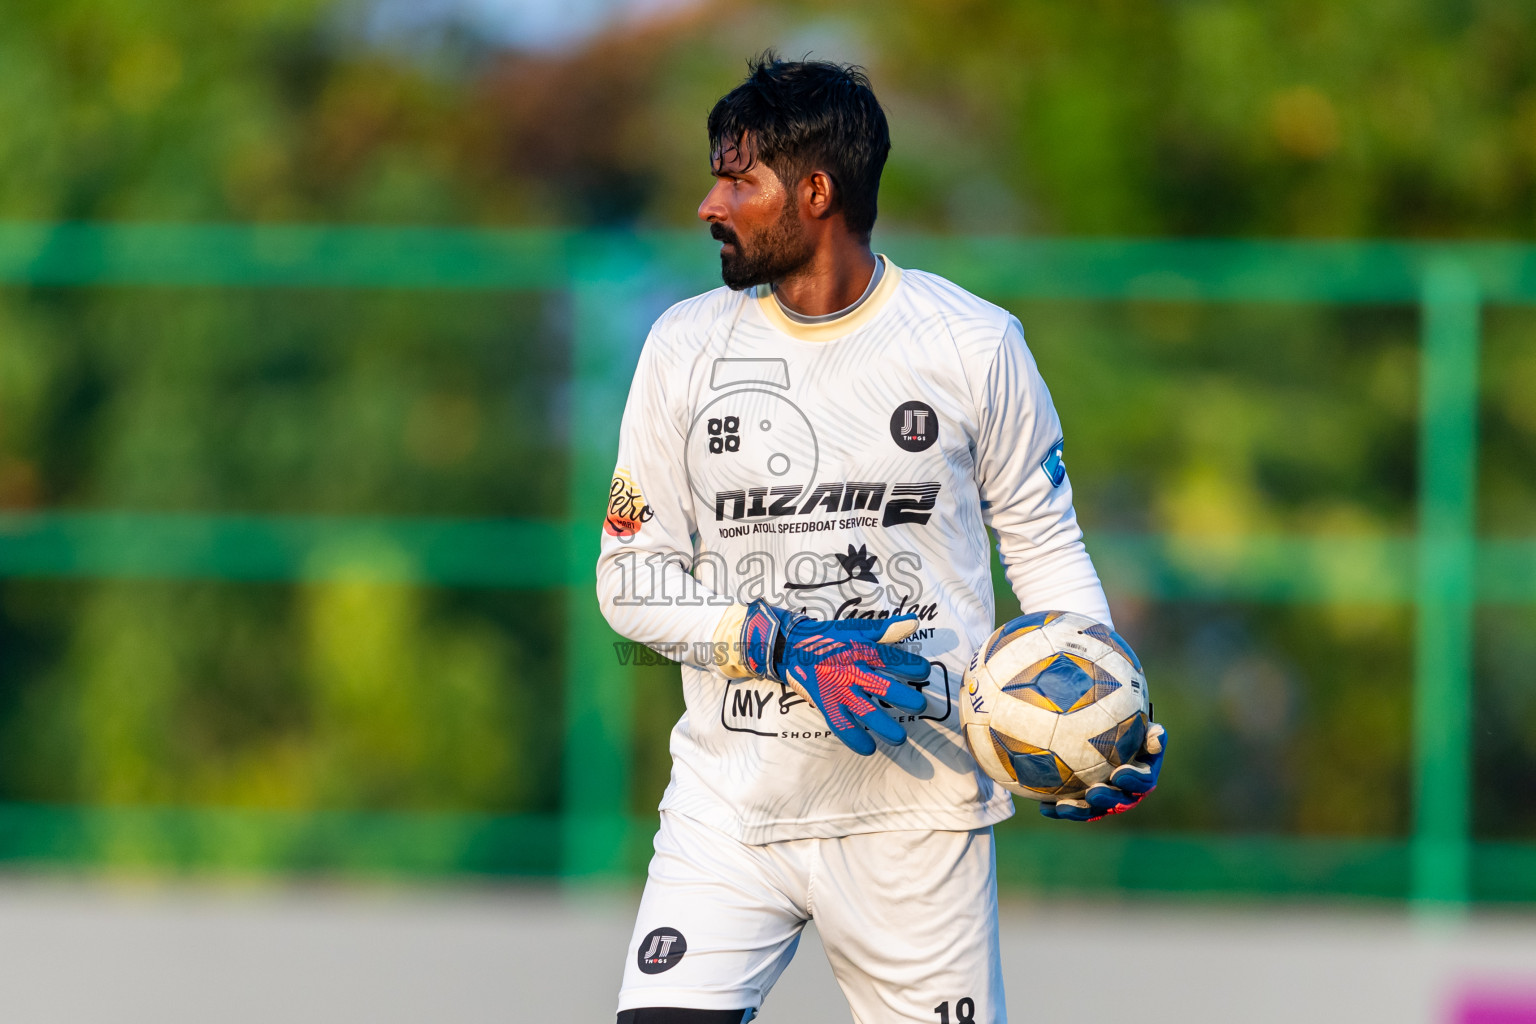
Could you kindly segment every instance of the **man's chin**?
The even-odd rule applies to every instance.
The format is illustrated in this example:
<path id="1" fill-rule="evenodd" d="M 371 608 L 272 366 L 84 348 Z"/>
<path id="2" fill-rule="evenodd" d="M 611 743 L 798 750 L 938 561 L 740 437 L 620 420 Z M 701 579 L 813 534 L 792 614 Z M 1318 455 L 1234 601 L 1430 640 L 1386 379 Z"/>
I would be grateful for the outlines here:
<path id="1" fill-rule="evenodd" d="M 721 274 L 724 284 L 733 291 L 742 291 L 768 282 L 758 268 L 741 265 L 739 261 L 721 256 Z"/>

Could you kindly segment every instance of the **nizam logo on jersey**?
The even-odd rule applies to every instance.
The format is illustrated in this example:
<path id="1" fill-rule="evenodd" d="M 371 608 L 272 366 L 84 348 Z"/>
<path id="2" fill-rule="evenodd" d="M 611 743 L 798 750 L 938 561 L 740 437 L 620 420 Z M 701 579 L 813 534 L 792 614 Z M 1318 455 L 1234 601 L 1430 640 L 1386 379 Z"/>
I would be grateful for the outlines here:
<path id="1" fill-rule="evenodd" d="M 713 506 L 715 522 L 736 524 L 719 527 L 720 538 L 735 538 L 753 534 L 812 534 L 827 531 L 929 524 L 943 485 L 935 480 L 891 481 L 889 468 L 875 472 L 886 479 L 824 479 L 823 449 L 810 417 L 789 397 L 790 375 L 784 359 L 716 359 L 710 381 L 710 390 L 721 392 L 693 410 L 685 444 L 685 468 L 690 487 L 702 510 Z M 940 429 L 938 413 L 930 404 L 914 400 L 900 404 L 890 418 L 890 436 L 905 452 L 922 453 L 937 444 Z M 911 470 L 913 476 L 935 470 Z"/>
<path id="2" fill-rule="evenodd" d="M 720 529 L 720 537 L 732 537 L 755 533 L 797 533 L 861 527 L 891 527 L 905 524 L 924 525 L 929 522 L 942 486 L 938 481 L 889 484 L 879 481 L 837 481 L 817 484 L 808 491 L 801 485 L 769 486 L 717 491 L 714 498 L 715 521 L 751 519 L 768 520 L 738 527 Z M 857 515 L 837 520 L 781 521 L 787 517 L 851 513 L 852 512 L 882 512 L 881 516 Z"/>

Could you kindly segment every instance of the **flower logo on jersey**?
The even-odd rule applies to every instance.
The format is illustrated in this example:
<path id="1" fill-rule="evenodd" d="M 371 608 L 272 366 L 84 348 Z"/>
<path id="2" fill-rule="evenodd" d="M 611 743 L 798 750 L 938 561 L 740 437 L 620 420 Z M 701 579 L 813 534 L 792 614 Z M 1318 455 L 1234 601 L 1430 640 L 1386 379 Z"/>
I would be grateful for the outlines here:
<path id="1" fill-rule="evenodd" d="M 850 544 L 845 554 L 833 552 L 833 556 L 844 571 L 843 577 L 816 583 L 785 583 L 785 590 L 810 590 L 833 586 L 837 586 L 856 581 L 875 583 L 879 582 L 874 570 L 878 559 L 867 552 L 867 545 L 862 545 L 856 549 Z"/>
<path id="2" fill-rule="evenodd" d="M 638 534 L 644 524 L 653 517 L 654 511 L 645 501 L 640 489 L 624 468 L 615 471 L 611 485 L 604 525 L 605 532 L 621 539 L 629 539 Z"/>

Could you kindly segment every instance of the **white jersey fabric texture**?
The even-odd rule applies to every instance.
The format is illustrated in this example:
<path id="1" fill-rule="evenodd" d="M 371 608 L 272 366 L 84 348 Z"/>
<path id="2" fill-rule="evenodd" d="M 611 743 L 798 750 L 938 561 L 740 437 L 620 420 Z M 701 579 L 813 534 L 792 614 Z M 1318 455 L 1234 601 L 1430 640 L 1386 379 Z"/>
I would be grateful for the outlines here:
<path id="1" fill-rule="evenodd" d="M 758 1010 L 795 953 L 806 921 L 814 917 L 834 974 L 848 1002 L 854 1024 L 912 1021 L 995 1024 L 1007 1021 L 997 921 L 994 844 L 991 828 L 962 832 L 921 830 L 790 841 L 761 845 L 744 844 L 689 818 L 664 811 L 626 962 L 617 1009 L 672 1006 L 721 1010 Z"/>
<path id="2" fill-rule="evenodd" d="M 960 679 L 971 654 L 995 627 L 988 526 L 995 531 L 1008 579 L 1024 610 L 1075 610 L 1112 625 L 1100 582 L 1083 544 L 1062 456 L 1062 425 L 1015 317 L 938 276 L 888 263 L 874 293 L 845 317 L 816 325 L 793 322 L 766 288 L 740 292 L 721 288 L 679 303 L 657 320 L 643 347 L 626 405 L 596 578 L 601 607 L 615 631 L 681 662 L 686 711 L 670 735 L 673 775 L 660 805 L 749 844 L 919 829 L 969 831 L 1011 815 L 1010 796 L 978 770 L 959 728 Z M 714 633 L 728 607 L 760 599 L 823 619 L 916 613 L 920 628 L 908 642 L 934 663 L 921 715 L 896 714 L 910 741 L 861 758 L 831 735 L 821 714 L 786 687 L 768 680 L 726 678 Z"/>

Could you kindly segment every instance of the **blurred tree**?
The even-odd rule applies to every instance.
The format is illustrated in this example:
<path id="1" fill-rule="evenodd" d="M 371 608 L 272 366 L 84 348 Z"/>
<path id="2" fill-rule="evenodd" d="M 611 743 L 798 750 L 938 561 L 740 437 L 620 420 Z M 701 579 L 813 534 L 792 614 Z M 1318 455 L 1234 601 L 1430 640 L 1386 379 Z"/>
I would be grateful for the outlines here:
<path id="1" fill-rule="evenodd" d="M 1536 13 L 1520 5 L 1412 0 L 1391 4 L 1234 0 L 1164 3 L 968 0 L 959 4 L 849 2 L 836 11 L 790 0 L 691 7 L 638 24 L 626 22 L 574 49 L 515 53 L 453 33 L 430 36 L 406 52 L 370 41 L 357 5 L 325 0 L 180 7 L 157 0 L 113 4 L 12 3 L 0 14 L 7 135 L 0 142 L 0 214 L 12 217 L 387 220 L 524 223 L 688 220 L 703 176 L 703 114 L 741 72 L 743 56 L 769 43 L 867 63 L 893 112 L 895 146 L 885 191 L 886 223 L 962 229 L 1005 226 L 1062 233 L 1177 234 L 1528 236 L 1536 229 Z"/>

